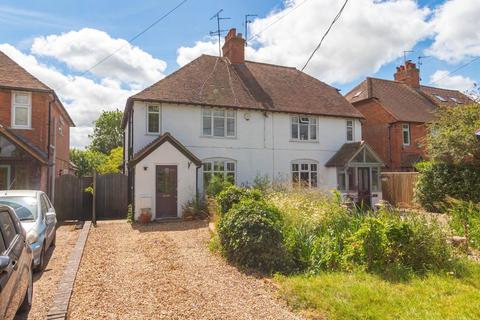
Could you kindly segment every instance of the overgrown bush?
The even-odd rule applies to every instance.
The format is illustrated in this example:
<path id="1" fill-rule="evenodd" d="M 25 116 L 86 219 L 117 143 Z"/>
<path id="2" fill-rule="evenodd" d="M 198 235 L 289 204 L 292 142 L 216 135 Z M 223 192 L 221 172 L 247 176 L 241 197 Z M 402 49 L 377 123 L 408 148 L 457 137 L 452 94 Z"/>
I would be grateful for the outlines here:
<path id="1" fill-rule="evenodd" d="M 221 177 L 215 176 L 213 176 L 208 182 L 205 192 L 207 196 L 214 197 L 218 194 L 223 190 L 232 185 L 230 182 Z"/>
<path id="2" fill-rule="evenodd" d="M 255 189 L 257 189 L 263 192 L 266 192 L 272 185 L 268 175 L 264 175 L 264 176 L 257 175 L 254 179 L 252 186 Z"/>
<path id="3" fill-rule="evenodd" d="M 282 271 L 286 270 L 288 263 L 287 253 L 283 244 L 282 229 L 282 221 L 280 213 L 275 207 L 267 204 L 263 201 L 258 201 L 251 199 L 245 199 L 236 204 L 222 217 L 218 226 L 218 231 L 223 252 L 230 261 L 242 266 L 268 272 Z"/>
<path id="4" fill-rule="evenodd" d="M 464 164 L 458 165 L 435 162 L 424 162 L 417 164 L 417 169 L 420 173 L 415 189 L 415 195 L 417 202 L 423 206 L 426 210 L 437 212 L 442 211 L 447 196 L 466 201 L 472 201 L 476 203 L 480 203 L 480 167 L 470 164 Z"/>
<path id="5" fill-rule="evenodd" d="M 133 207 L 132 204 L 129 204 L 127 208 L 127 223 L 133 223 L 134 221 Z"/>
<path id="6" fill-rule="evenodd" d="M 208 211 L 207 204 L 204 198 L 195 198 L 185 203 L 182 207 L 182 215 L 184 219 L 205 219 L 208 215 Z"/>
<path id="7" fill-rule="evenodd" d="M 480 203 L 474 203 L 471 201 L 465 201 L 449 198 L 448 200 L 447 211 L 451 218 L 449 222 L 450 226 L 454 232 L 458 235 L 466 237 L 468 246 L 471 246 L 480 250 Z"/>
<path id="8" fill-rule="evenodd" d="M 221 215 L 227 212 L 232 208 L 234 204 L 238 203 L 242 200 L 247 198 L 255 200 L 261 200 L 263 196 L 259 190 L 239 187 L 232 185 L 226 188 L 217 194 L 216 198 L 219 205 Z"/>

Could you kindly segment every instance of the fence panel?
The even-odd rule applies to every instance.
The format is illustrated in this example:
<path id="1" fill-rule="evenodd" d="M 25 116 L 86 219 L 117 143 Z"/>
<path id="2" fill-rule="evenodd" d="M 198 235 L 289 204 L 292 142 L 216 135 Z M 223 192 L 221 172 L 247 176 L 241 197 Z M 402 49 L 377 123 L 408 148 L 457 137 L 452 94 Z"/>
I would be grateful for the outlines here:
<path id="1" fill-rule="evenodd" d="M 55 183 L 54 205 L 56 212 L 58 221 L 73 220 L 87 220 L 91 219 L 92 209 L 92 194 L 85 192 L 85 188 L 92 184 L 92 178 L 90 177 L 79 178 L 73 175 L 63 175 L 56 178 Z"/>
<path id="2" fill-rule="evenodd" d="M 97 219 L 114 219 L 125 218 L 126 216 L 128 204 L 128 198 L 127 194 L 128 190 L 128 177 L 120 173 L 114 174 L 98 175 L 96 181 L 96 211 Z"/>
<path id="3" fill-rule="evenodd" d="M 411 207 L 415 205 L 414 200 L 414 187 L 417 180 L 418 174 L 417 172 L 385 172 L 381 174 L 382 178 L 382 193 L 383 199 L 387 201 L 393 205 L 401 207 Z"/>

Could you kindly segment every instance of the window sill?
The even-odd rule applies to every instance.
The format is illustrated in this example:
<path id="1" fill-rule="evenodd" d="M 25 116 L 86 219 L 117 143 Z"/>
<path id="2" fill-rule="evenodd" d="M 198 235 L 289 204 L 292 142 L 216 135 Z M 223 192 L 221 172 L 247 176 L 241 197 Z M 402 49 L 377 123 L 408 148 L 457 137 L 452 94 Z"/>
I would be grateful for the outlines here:
<path id="1" fill-rule="evenodd" d="M 304 140 L 290 139 L 289 142 L 298 143 L 319 143 L 319 141 L 317 140 Z"/>
<path id="2" fill-rule="evenodd" d="M 151 132 L 148 132 L 144 135 L 151 136 L 158 136 L 162 134 L 160 132 L 156 133 Z"/>
<path id="3" fill-rule="evenodd" d="M 11 125 L 10 129 L 17 130 L 28 130 L 32 131 L 35 129 L 31 127 L 12 126 Z"/>
<path id="4" fill-rule="evenodd" d="M 209 136 L 201 135 L 200 138 L 215 139 L 233 140 L 235 140 L 238 138 L 236 136 L 232 137 L 223 137 L 213 136 Z"/>

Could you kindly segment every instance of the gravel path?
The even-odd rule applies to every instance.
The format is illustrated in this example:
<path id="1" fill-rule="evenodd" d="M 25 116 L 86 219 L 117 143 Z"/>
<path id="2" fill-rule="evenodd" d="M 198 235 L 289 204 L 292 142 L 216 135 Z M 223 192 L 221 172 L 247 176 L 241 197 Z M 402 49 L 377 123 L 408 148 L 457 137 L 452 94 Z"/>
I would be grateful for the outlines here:
<path id="1" fill-rule="evenodd" d="M 48 263 L 43 272 L 34 274 L 34 285 L 32 307 L 29 313 L 22 313 L 17 315 L 14 319 L 45 319 L 48 311 L 52 303 L 59 282 L 64 273 L 64 269 L 66 265 L 71 251 L 75 245 L 79 234 L 79 230 L 75 230 L 74 225 L 61 225 L 57 228 L 56 235 L 56 246 L 49 249 L 46 253 L 46 258 Z"/>
<path id="2" fill-rule="evenodd" d="M 263 280 L 242 273 L 208 250 L 209 235 L 207 225 L 203 222 L 181 222 L 132 226 L 123 221 L 104 221 L 98 223 L 98 227 L 91 229 L 69 307 L 69 319 L 239 319 L 298 319 L 284 304 L 275 298 L 275 294 Z"/>

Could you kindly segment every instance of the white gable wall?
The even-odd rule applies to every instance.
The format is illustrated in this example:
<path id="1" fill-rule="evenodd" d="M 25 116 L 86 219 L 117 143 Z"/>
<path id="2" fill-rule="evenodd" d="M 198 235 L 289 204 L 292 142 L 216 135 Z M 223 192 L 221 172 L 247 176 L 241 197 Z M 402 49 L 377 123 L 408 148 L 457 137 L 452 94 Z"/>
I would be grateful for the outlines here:
<path id="1" fill-rule="evenodd" d="M 222 138 L 202 137 L 202 110 L 201 106 L 182 105 L 166 103 L 149 104 L 144 102 L 134 101 L 134 153 L 159 136 L 146 133 L 147 116 L 146 111 L 148 105 L 160 106 L 161 112 L 161 133 L 169 132 L 202 161 L 213 158 L 224 158 L 236 160 L 236 184 L 243 184 L 252 183 L 253 179 L 259 175 L 277 179 L 291 180 L 291 165 L 292 161 L 303 159 L 318 161 L 318 186 L 326 191 L 336 188 L 336 168 L 327 168 L 323 165 L 335 154 L 346 141 L 346 118 L 317 116 L 318 126 L 318 142 L 305 142 L 291 141 L 291 115 L 286 113 L 275 113 L 269 112 L 236 110 L 236 138 Z M 361 140 L 361 122 L 355 118 L 355 141 Z M 202 191 L 203 181 L 203 175 L 199 169 L 199 187 Z M 136 193 L 138 195 L 138 183 Z"/>
<path id="2" fill-rule="evenodd" d="M 138 219 L 140 213 L 142 208 L 151 208 L 152 218 L 155 219 L 156 207 L 155 195 L 156 189 L 156 165 L 177 165 L 177 216 L 182 217 L 182 206 L 189 201 L 195 199 L 196 193 L 196 165 L 182 153 L 167 141 L 160 146 L 137 164 L 135 168 L 135 219 Z"/>

